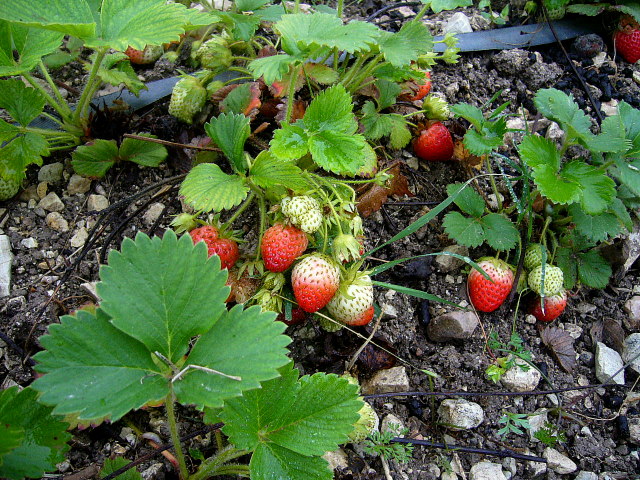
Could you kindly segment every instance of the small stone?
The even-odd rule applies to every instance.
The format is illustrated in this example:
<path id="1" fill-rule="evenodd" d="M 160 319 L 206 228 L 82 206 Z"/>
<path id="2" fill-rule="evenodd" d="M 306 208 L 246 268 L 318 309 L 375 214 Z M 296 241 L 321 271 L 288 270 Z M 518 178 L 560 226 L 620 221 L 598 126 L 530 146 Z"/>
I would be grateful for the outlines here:
<path id="1" fill-rule="evenodd" d="M 484 412 L 479 404 L 461 399 L 454 400 L 452 399 L 446 399 L 440 405 L 437 412 L 441 423 L 447 428 L 454 430 L 462 430 L 474 428 L 480 425 L 484 419 Z"/>
<path id="2" fill-rule="evenodd" d="M 46 165 L 41 167 L 38 173 L 38 182 L 46 182 L 50 184 L 54 184 L 62 180 L 62 175 L 64 167 L 62 163 L 58 162 Z"/>
<path id="3" fill-rule="evenodd" d="M 413 169 L 414 170 L 418 170 L 419 168 L 419 162 L 417 158 L 412 156 L 408 158 L 407 159 L 405 162 L 409 168 Z"/>
<path id="4" fill-rule="evenodd" d="M 547 447 L 544 451 L 542 456 L 547 460 L 549 468 L 558 474 L 569 474 L 575 472 L 577 469 L 577 465 L 568 457 L 559 452 L 553 448 Z"/>
<path id="5" fill-rule="evenodd" d="M 36 248 L 38 247 L 38 243 L 36 239 L 32 237 L 22 239 L 20 243 L 24 248 L 31 249 Z"/>
<path id="6" fill-rule="evenodd" d="M 38 201 L 41 199 L 38 195 L 37 190 L 37 185 L 30 185 L 25 189 L 17 196 L 20 201 L 28 202 L 32 200 Z"/>
<path id="7" fill-rule="evenodd" d="M 556 122 L 552 122 L 548 129 L 547 128 L 546 138 L 553 141 L 560 142 L 564 137 L 564 132 Z"/>
<path id="8" fill-rule="evenodd" d="M 410 385 L 408 376 L 405 367 L 401 366 L 378 371 L 373 377 L 363 384 L 361 390 L 364 395 L 381 393 L 404 392 L 409 391 Z"/>
<path id="9" fill-rule="evenodd" d="M 574 480 L 598 480 L 598 476 L 596 473 L 584 470 L 579 472 L 576 476 Z"/>
<path id="10" fill-rule="evenodd" d="M 39 200 L 43 199 L 47 194 L 48 190 L 48 183 L 46 182 L 41 182 L 37 185 L 36 189 L 36 193 Z"/>
<path id="11" fill-rule="evenodd" d="M 26 308 L 27 304 L 26 297 L 24 296 L 20 296 L 9 299 L 6 304 L 6 311 L 9 315 L 14 314 L 20 312 Z M 0 341 L 0 345 L 3 343 Z"/>
<path id="12" fill-rule="evenodd" d="M 596 355 L 595 359 L 596 375 L 597 379 L 602 383 L 606 383 L 612 381 L 617 384 L 624 385 L 625 379 L 622 359 L 619 353 L 608 347 L 603 342 L 598 342 L 596 346 Z"/>
<path id="13" fill-rule="evenodd" d="M 579 36 L 575 39 L 572 45 L 572 50 L 583 58 L 591 58 L 601 53 L 606 49 L 604 41 L 598 34 L 587 34 Z"/>
<path id="14" fill-rule="evenodd" d="M 152 226 L 158 219 L 165 209 L 165 205 L 161 203 L 157 202 L 150 206 L 143 216 L 144 223 L 148 226 Z"/>
<path id="15" fill-rule="evenodd" d="M 60 212 L 65 208 L 63 203 L 56 193 L 52 192 L 47 195 L 39 202 L 38 206 L 46 211 L 51 212 Z"/>
<path id="16" fill-rule="evenodd" d="M 628 417 L 629 435 L 629 439 L 632 444 L 640 445 L 640 417 Z"/>
<path id="17" fill-rule="evenodd" d="M 155 480 L 159 478 L 164 478 L 163 469 L 164 471 L 164 465 L 161 463 L 155 463 L 140 473 L 143 479 L 144 480 Z"/>
<path id="18" fill-rule="evenodd" d="M 449 33 L 457 34 L 466 33 L 471 33 L 473 30 L 471 26 L 469 18 L 462 12 L 457 12 L 443 25 L 443 34 L 445 35 Z"/>
<path id="19" fill-rule="evenodd" d="M 525 322 L 529 324 L 535 325 L 537 322 L 537 320 L 535 316 L 530 314 L 527 314 L 525 317 Z"/>
<path id="20" fill-rule="evenodd" d="M 390 413 L 385 416 L 382 420 L 380 424 L 380 433 L 392 432 L 402 437 L 405 435 L 398 433 L 405 429 L 405 425 L 403 424 L 402 420 L 395 415 Z"/>
<path id="21" fill-rule="evenodd" d="M 633 80 L 637 83 L 640 84 L 640 71 L 634 71 L 632 75 Z"/>
<path id="22" fill-rule="evenodd" d="M 596 306 L 590 303 L 584 302 L 580 302 L 575 306 L 575 310 L 582 314 L 588 314 L 596 310 L 597 308 Z"/>
<path id="23" fill-rule="evenodd" d="M 87 282 L 82 284 L 81 283 L 81 287 L 91 295 L 97 302 L 101 302 L 101 299 L 97 292 L 97 288 L 96 287 L 98 282 Z"/>
<path id="24" fill-rule="evenodd" d="M 9 237 L 6 235 L 0 235 L 0 298 L 10 295 L 11 285 L 11 269 L 14 256 L 11 249 L 11 245 Z"/>
<path id="25" fill-rule="evenodd" d="M 434 318 L 430 321 L 427 327 L 427 334 L 430 340 L 436 342 L 444 342 L 452 340 L 463 340 L 471 338 L 478 324 L 478 318 L 473 312 L 457 310 L 452 312 L 441 315 Z"/>
<path id="26" fill-rule="evenodd" d="M 348 469 L 348 459 L 346 453 L 340 447 L 337 450 L 325 453 L 322 457 L 327 461 L 331 470 L 342 469 Z"/>
<path id="27" fill-rule="evenodd" d="M 539 442 L 539 440 L 535 437 L 535 433 L 545 426 L 548 421 L 548 409 L 538 409 L 532 414 L 527 418 L 530 426 L 528 430 L 529 437 L 531 442 Z"/>
<path id="28" fill-rule="evenodd" d="M 392 304 L 388 303 L 384 303 L 380 307 L 384 318 L 390 319 L 394 319 L 398 317 L 398 312 L 396 307 Z"/>
<path id="29" fill-rule="evenodd" d="M 640 333 L 633 333 L 624 340 L 622 355 L 622 360 L 625 364 L 629 362 L 629 368 L 630 368 L 640 374 Z"/>
<path id="30" fill-rule="evenodd" d="M 70 469 L 71 465 L 69 461 L 67 460 L 65 460 L 61 462 L 57 464 L 56 463 L 56 468 L 59 473 L 64 473 L 68 471 Z"/>
<path id="31" fill-rule="evenodd" d="M 93 194 L 88 196 L 87 207 L 88 211 L 101 211 L 109 206 L 109 202 L 106 196 Z"/>
<path id="32" fill-rule="evenodd" d="M 498 197 L 494 194 L 489 194 L 487 197 L 487 204 L 490 209 L 494 211 L 498 211 L 498 203 L 497 198 L 499 198 L 502 203 L 504 201 L 504 197 L 502 194 L 498 193 Z"/>
<path id="33" fill-rule="evenodd" d="M 64 233 L 69 231 L 69 226 L 67 220 L 58 212 L 52 212 L 46 215 L 45 220 L 48 226 L 52 229 L 56 231 Z"/>
<path id="34" fill-rule="evenodd" d="M 640 296 L 635 295 L 628 300 L 624 305 L 624 309 L 628 316 L 623 321 L 626 328 L 632 331 L 640 329 Z"/>
<path id="35" fill-rule="evenodd" d="M 482 461 L 472 466 L 470 471 L 469 480 L 507 480 L 502 470 L 502 466 L 499 464 L 486 461 Z"/>
<path id="36" fill-rule="evenodd" d="M 453 472 L 448 472 L 444 471 L 446 472 L 442 472 L 441 476 L 441 480 L 456 480 L 458 479 L 457 475 Z"/>
<path id="37" fill-rule="evenodd" d="M 613 99 L 608 102 L 603 102 L 601 105 L 601 109 L 603 113 L 607 116 L 614 116 L 618 114 L 618 100 L 614 99 Z"/>
<path id="38" fill-rule="evenodd" d="M 600 68 L 605 62 L 609 61 L 608 56 L 606 52 L 600 52 L 592 58 L 593 63 L 596 68 Z"/>
<path id="39" fill-rule="evenodd" d="M 541 378 L 541 374 L 537 369 L 532 367 L 525 362 L 516 359 L 514 365 L 509 368 L 500 379 L 501 383 L 510 391 L 517 392 L 526 392 L 534 390 L 538 384 Z"/>
<path id="40" fill-rule="evenodd" d="M 547 469 L 547 464 L 542 462 L 528 461 L 527 464 L 527 471 L 528 475 L 524 478 L 531 478 L 533 479 L 542 477 L 546 473 Z M 535 453 L 528 450 L 525 450 L 525 454 L 530 455 L 535 455 Z"/>
<path id="41" fill-rule="evenodd" d="M 73 174 L 69 180 L 67 188 L 67 192 L 69 195 L 82 194 L 86 193 L 90 189 L 91 185 L 91 179 L 83 177 L 77 174 Z"/>
<path id="42" fill-rule="evenodd" d="M 70 241 L 72 247 L 76 248 L 83 247 L 88 237 L 88 231 L 83 227 L 82 227 L 76 231 Z"/>
<path id="43" fill-rule="evenodd" d="M 461 268 L 465 262 L 458 258 L 451 255 L 444 254 L 436 255 L 435 262 L 440 272 L 447 273 L 455 271 Z M 446 252 L 468 257 L 469 251 L 467 247 L 458 245 L 452 245 L 444 248 L 442 252 Z"/>

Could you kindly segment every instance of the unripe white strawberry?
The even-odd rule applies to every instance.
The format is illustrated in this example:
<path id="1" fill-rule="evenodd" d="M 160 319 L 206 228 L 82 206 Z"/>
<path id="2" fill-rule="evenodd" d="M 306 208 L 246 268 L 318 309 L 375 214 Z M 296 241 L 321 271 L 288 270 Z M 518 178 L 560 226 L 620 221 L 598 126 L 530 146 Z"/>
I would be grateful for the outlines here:
<path id="1" fill-rule="evenodd" d="M 354 430 L 348 436 L 350 442 L 355 443 L 359 443 L 363 441 L 377 429 L 379 421 L 378 416 L 374 410 L 368 402 L 364 401 L 363 407 L 358 411 L 360 417 L 354 426 Z"/>
<path id="2" fill-rule="evenodd" d="M 197 113 L 204 107 L 207 97 L 207 91 L 198 78 L 190 76 L 186 76 L 179 80 L 174 87 L 171 98 L 168 112 L 183 122 L 190 124 L 193 122 L 193 116 Z"/>
<path id="3" fill-rule="evenodd" d="M 544 292 L 542 292 L 542 265 L 536 267 L 529 273 L 528 282 L 530 288 L 539 295 L 550 296 L 558 294 L 562 290 L 564 283 L 563 271 L 558 267 L 546 263 L 545 267 L 544 288 Z"/>
<path id="4" fill-rule="evenodd" d="M 311 234 L 317 231 L 322 224 L 323 217 L 319 202 L 312 197 L 306 196 L 286 197 L 281 202 L 282 213 L 294 224 L 306 233 Z"/>
<path id="5" fill-rule="evenodd" d="M 0 201 L 7 200 L 15 196 L 21 186 L 22 180 L 14 177 L 7 179 L 0 177 Z"/>
<path id="6" fill-rule="evenodd" d="M 541 244 L 537 243 L 531 243 L 527 248 L 525 253 L 524 264 L 524 268 L 529 271 L 539 266 L 543 263 L 542 256 L 543 258 L 543 249 L 546 254 L 546 258 L 549 258 L 549 253 L 545 246 Z"/>
<path id="7" fill-rule="evenodd" d="M 373 305 L 373 288 L 371 278 L 365 274 L 358 274 L 354 280 L 345 285 L 341 285 L 339 290 L 327 304 L 327 309 L 334 319 L 345 324 L 355 326 L 365 325 L 371 321 L 374 312 Z"/>
<path id="8" fill-rule="evenodd" d="M 196 58 L 204 68 L 212 70 L 220 70 L 228 68 L 232 64 L 233 58 L 232 53 L 228 47 L 227 41 L 221 37 L 213 37 L 201 45 L 196 52 Z"/>

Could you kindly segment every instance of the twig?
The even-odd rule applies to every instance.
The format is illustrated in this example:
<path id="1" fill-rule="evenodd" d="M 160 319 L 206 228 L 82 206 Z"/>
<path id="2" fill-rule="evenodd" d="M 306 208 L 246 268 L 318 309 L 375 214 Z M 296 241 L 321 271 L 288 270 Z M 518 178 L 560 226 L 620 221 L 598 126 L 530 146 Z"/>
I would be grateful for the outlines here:
<path id="1" fill-rule="evenodd" d="M 346 370 L 349 371 L 351 370 L 357 359 L 360 354 L 364 349 L 371 341 L 380 325 L 380 321 L 384 313 L 381 311 L 377 318 L 370 335 L 369 336 L 360 347 L 354 354 L 349 362 L 346 367 Z"/>
<path id="2" fill-rule="evenodd" d="M 132 134 L 124 134 L 122 138 L 128 138 L 155 143 L 178 148 L 194 149 L 195 150 L 210 151 L 221 152 L 220 148 L 214 147 L 210 147 L 191 145 L 183 144 L 149 137 Z"/>

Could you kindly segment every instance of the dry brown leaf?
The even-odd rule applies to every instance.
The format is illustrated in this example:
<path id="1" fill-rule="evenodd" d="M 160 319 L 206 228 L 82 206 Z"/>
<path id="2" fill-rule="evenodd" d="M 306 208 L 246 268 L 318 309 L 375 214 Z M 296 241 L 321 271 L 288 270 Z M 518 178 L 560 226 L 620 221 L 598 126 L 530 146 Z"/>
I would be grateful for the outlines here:
<path id="1" fill-rule="evenodd" d="M 546 327 L 540 334 L 542 342 L 549 348 L 560 365 L 566 372 L 571 373 L 576 365 L 576 353 L 574 347 L 574 339 L 563 329 L 556 327 Z"/>
<path id="2" fill-rule="evenodd" d="M 616 351 L 621 354 L 623 349 L 625 337 L 625 333 L 621 325 L 611 318 L 604 319 L 603 337 L 602 341 L 608 346 Z"/>
<path id="3" fill-rule="evenodd" d="M 387 200 L 390 195 L 403 195 L 414 196 L 409 189 L 407 178 L 400 172 L 399 164 L 388 171 L 393 177 L 387 183 L 385 187 L 379 185 L 373 184 L 365 193 L 360 196 L 358 203 L 358 211 L 365 218 L 378 211 Z"/>
<path id="4" fill-rule="evenodd" d="M 483 157 L 474 155 L 469 152 L 464 145 L 462 140 L 454 140 L 454 150 L 452 159 L 461 162 L 465 167 L 470 168 L 481 169 L 483 164 Z"/>

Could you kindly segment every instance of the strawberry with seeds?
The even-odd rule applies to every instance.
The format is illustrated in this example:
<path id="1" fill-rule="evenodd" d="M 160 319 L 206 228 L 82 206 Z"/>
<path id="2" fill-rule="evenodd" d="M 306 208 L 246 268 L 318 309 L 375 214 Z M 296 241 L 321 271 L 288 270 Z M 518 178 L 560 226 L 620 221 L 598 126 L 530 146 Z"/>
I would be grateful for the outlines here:
<path id="1" fill-rule="evenodd" d="M 362 272 L 358 272 L 354 279 L 340 286 L 339 290 L 327 304 L 327 309 L 334 319 L 347 325 L 356 326 L 360 326 L 368 324 L 374 316 L 373 297 L 373 288 L 371 278 L 366 274 Z"/>
<path id="2" fill-rule="evenodd" d="M 131 63 L 136 64 L 148 64 L 156 61 L 164 52 L 163 47 L 158 45 L 148 45 L 142 50 L 135 49 L 129 46 L 124 53 L 129 57 Z"/>
<path id="3" fill-rule="evenodd" d="M 476 309 L 485 312 L 491 312 L 497 309 L 505 300 L 509 294 L 512 288 L 514 280 L 514 274 L 510 265 L 503 261 L 492 257 L 486 257 L 479 260 L 478 265 L 486 272 L 490 279 L 486 279 L 478 270 L 473 269 L 468 276 L 468 289 L 470 301 Z"/>
<path id="4" fill-rule="evenodd" d="M 620 53 L 627 62 L 632 63 L 636 63 L 640 58 L 640 25 L 630 16 L 626 15 L 621 18 L 619 25 L 619 29 L 613 34 L 613 39 L 616 50 Z"/>
<path id="5" fill-rule="evenodd" d="M 558 293 L 551 296 L 544 297 L 544 312 L 541 303 L 541 297 L 536 297 L 532 306 L 530 313 L 535 316 L 537 320 L 544 322 L 550 322 L 556 319 L 565 309 L 567 302 L 567 292 L 563 289 Z"/>
<path id="6" fill-rule="evenodd" d="M 207 246 L 209 256 L 218 255 L 221 262 L 221 268 L 228 269 L 232 267 L 237 261 L 239 257 L 239 251 L 237 243 L 233 239 L 227 238 L 220 238 L 218 229 L 211 225 L 205 225 L 189 232 L 195 244 L 201 241 L 205 242 Z"/>
<path id="7" fill-rule="evenodd" d="M 413 145 L 415 153 L 420 159 L 428 161 L 447 161 L 451 159 L 453 155 L 454 148 L 452 136 L 445 125 L 438 121 L 433 123 L 426 129 L 420 132 L 420 136 L 414 140 Z"/>
<path id="8" fill-rule="evenodd" d="M 301 308 L 308 313 L 312 313 L 317 311 L 326 306 L 338 289 L 340 280 L 340 269 L 328 255 L 316 253 L 305 257 L 294 266 L 291 277 L 292 286 L 295 298 Z"/>
<path id="9" fill-rule="evenodd" d="M 265 231 L 262 239 L 261 252 L 264 262 L 266 268 L 273 272 L 283 272 L 288 269 L 299 256 L 303 254 L 308 245 L 308 240 L 306 235 L 302 230 L 290 225 L 276 224 Z"/>

